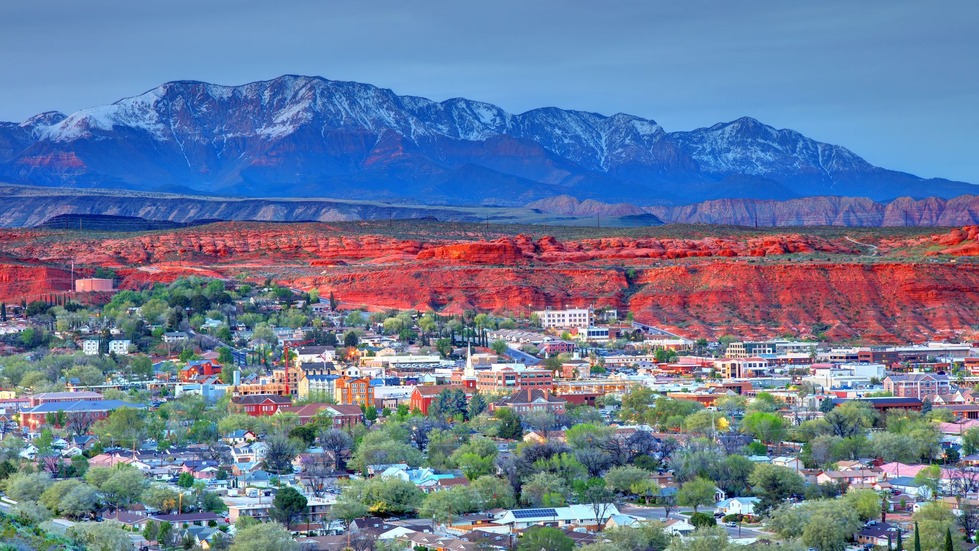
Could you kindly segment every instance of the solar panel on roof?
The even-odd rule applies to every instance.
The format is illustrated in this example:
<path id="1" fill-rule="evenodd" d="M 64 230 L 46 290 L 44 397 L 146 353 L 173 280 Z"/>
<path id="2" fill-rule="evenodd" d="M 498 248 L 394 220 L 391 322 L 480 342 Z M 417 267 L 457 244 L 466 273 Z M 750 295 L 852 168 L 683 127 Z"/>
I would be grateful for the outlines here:
<path id="1" fill-rule="evenodd" d="M 555 509 L 551 508 L 549 509 L 528 509 L 511 511 L 515 518 L 522 519 L 544 517 L 556 517 L 557 513 Z"/>

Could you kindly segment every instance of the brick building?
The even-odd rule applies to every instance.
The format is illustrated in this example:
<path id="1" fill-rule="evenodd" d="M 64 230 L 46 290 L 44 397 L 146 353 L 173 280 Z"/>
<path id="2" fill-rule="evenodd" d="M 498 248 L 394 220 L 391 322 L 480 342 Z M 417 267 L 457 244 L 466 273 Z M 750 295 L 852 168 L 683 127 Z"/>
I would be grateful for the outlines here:
<path id="1" fill-rule="evenodd" d="M 525 388 L 534 388 L 552 390 L 553 384 L 553 373 L 546 369 L 540 369 L 527 367 L 522 364 L 494 364 L 490 369 L 477 372 L 477 380 L 476 387 L 481 393 L 488 394 L 507 392 L 511 392 Z"/>
<path id="2" fill-rule="evenodd" d="M 930 373 L 915 373 L 904 375 L 891 375 L 884 379 L 884 390 L 896 397 L 911 397 L 921 399 L 936 395 L 944 395 L 953 393 L 951 383 L 947 375 Z"/>
<path id="3" fill-rule="evenodd" d="M 62 419 L 54 423 L 56 427 L 62 427 L 76 417 L 85 417 L 87 422 L 94 422 L 106 418 L 117 409 L 125 407 L 136 409 L 146 409 L 144 405 L 130 403 L 119 400 L 99 400 L 57 401 L 45 403 L 21 412 L 21 426 L 35 431 L 48 422 L 48 416 L 57 417 Z"/>
<path id="4" fill-rule="evenodd" d="M 291 399 L 287 397 L 271 394 L 260 395 L 239 396 L 232 399 L 232 403 L 236 406 L 242 409 L 243 412 L 251 416 L 269 416 L 274 414 L 282 407 L 291 405 Z"/>
<path id="5" fill-rule="evenodd" d="M 543 389 L 531 389 L 527 388 L 519 391 L 509 397 L 500 400 L 492 404 L 492 409 L 504 408 L 508 408 L 517 413 L 525 413 L 533 411 L 548 411 L 557 414 L 563 414 L 566 409 L 567 400 L 550 392 L 549 390 Z"/>
<path id="6" fill-rule="evenodd" d="M 474 395 L 472 390 L 461 385 L 429 385 L 427 386 L 417 386 L 412 393 L 409 402 L 409 407 L 412 411 L 416 410 L 420 412 L 424 415 L 427 415 L 431 404 L 438 395 L 444 391 L 451 390 L 461 390 L 465 393 L 467 401 Z"/>

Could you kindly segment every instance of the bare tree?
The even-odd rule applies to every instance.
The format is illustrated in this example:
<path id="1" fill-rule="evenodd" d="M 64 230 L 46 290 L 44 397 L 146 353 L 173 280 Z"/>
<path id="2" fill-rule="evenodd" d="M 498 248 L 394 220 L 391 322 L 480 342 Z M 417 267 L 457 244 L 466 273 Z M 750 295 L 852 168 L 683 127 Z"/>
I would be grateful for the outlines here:
<path id="1" fill-rule="evenodd" d="M 968 504 L 959 506 L 961 514 L 956 520 L 963 529 L 966 538 L 968 542 L 974 542 L 974 534 L 979 527 L 979 509 L 974 505 Z"/>
<path id="2" fill-rule="evenodd" d="M 657 504 L 664 508 L 664 518 L 669 518 L 671 511 L 676 510 L 677 498 L 675 493 L 664 494 L 661 490 L 661 494 L 656 499 Z"/>
<path id="3" fill-rule="evenodd" d="M 95 422 L 95 416 L 90 413 L 77 413 L 68 416 L 68 420 L 65 424 L 65 430 L 67 430 L 69 434 L 73 434 L 76 436 L 80 436 L 87 433 Z"/>
<path id="4" fill-rule="evenodd" d="M 336 428 L 332 428 L 322 432 L 319 436 L 319 441 L 324 450 L 330 453 L 333 461 L 333 470 L 338 471 L 345 470 L 346 466 L 346 458 L 353 446 L 353 440 L 350 435 Z"/>
<path id="5" fill-rule="evenodd" d="M 320 497 L 324 494 L 328 483 L 335 474 L 335 464 L 332 458 L 324 454 L 308 454 L 302 456 L 301 461 L 302 473 L 301 478 L 307 481 L 315 496 Z"/>

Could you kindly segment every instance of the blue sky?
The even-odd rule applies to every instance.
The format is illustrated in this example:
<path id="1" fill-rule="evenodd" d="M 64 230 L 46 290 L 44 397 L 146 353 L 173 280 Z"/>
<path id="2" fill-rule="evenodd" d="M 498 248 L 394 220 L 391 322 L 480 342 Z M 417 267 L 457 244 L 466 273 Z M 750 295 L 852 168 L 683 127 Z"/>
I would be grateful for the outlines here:
<path id="1" fill-rule="evenodd" d="M 793 128 L 813 138 L 848 147 L 874 164 L 921 175 L 979 182 L 976 130 L 979 118 L 979 3 L 972 1 L 783 2 L 774 0 L 735 2 L 624 0 L 601 2 L 577 0 L 414 1 L 364 0 L 169 0 L 165 2 L 48 0 L 0 4 L 0 120 L 18 121 L 45 110 L 71 111 L 135 95 L 168 80 L 192 79 L 234 85 L 290 73 L 359 81 L 438 100 L 460 96 L 494 103 L 514 113 L 548 105 L 610 114 L 624 112 L 654 119 L 667 130 L 687 130 L 748 115 L 777 127 Z"/>

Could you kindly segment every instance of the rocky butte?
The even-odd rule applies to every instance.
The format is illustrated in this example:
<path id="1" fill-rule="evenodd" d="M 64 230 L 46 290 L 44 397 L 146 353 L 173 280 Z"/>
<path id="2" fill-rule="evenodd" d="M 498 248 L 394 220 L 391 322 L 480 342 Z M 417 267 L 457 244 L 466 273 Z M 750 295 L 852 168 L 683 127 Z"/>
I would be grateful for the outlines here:
<path id="1" fill-rule="evenodd" d="M 828 339 L 873 342 L 897 342 L 972 335 L 979 304 L 979 228 L 862 230 L 824 228 L 790 233 L 688 226 L 608 230 L 561 228 L 519 228 L 404 221 L 383 223 L 293 224 L 223 223 L 173 230 L 109 235 L 57 230 L 3 230 L 0 234 L 0 300 L 19 301 L 69 289 L 71 261 L 79 277 L 100 266 L 116 270 L 122 288 L 138 288 L 190 275 L 263 281 L 267 277 L 298 288 L 334 292 L 345 307 L 435 309 L 454 313 L 466 309 L 518 313 L 550 306 L 611 306 L 632 311 L 637 319 L 695 336 L 737 335 L 746 338 L 824 333 Z"/>

